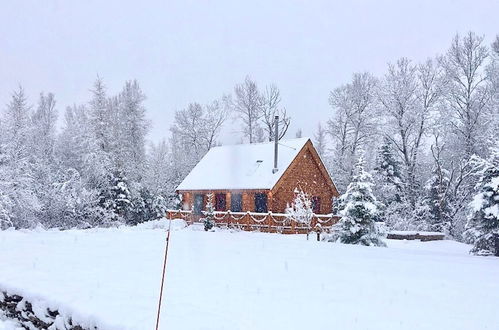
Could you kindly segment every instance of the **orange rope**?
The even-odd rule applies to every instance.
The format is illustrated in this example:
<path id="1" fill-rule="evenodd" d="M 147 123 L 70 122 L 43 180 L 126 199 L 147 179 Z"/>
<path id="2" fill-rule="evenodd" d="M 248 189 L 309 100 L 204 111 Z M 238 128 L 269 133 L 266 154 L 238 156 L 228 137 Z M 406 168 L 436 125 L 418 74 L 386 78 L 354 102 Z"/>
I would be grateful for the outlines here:
<path id="1" fill-rule="evenodd" d="M 171 224 L 172 220 L 168 220 L 170 221 L 167 234 L 165 250 L 163 267 L 161 284 L 160 291 L 157 314 L 156 327 L 155 329 L 158 330 L 159 328 L 159 324 L 161 308 L 163 292 L 166 270 L 167 260 L 168 250 L 170 239 Z"/>

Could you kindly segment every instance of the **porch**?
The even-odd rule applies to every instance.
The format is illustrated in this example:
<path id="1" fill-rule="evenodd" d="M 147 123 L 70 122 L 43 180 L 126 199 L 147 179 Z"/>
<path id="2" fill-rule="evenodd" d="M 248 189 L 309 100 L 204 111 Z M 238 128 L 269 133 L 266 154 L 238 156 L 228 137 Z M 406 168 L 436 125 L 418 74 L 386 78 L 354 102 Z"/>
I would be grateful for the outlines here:
<path id="1" fill-rule="evenodd" d="M 310 227 L 291 218 L 287 214 L 267 212 L 267 213 L 248 212 L 214 211 L 214 218 L 215 226 L 222 228 L 230 228 L 248 231 L 256 231 L 270 233 L 295 234 L 306 234 L 309 230 L 314 231 L 329 231 L 330 228 L 339 221 L 340 217 L 336 215 L 328 214 L 325 215 L 313 214 Z M 204 215 L 195 214 L 190 210 L 167 210 L 167 219 L 184 219 L 189 225 L 202 222 Z"/>

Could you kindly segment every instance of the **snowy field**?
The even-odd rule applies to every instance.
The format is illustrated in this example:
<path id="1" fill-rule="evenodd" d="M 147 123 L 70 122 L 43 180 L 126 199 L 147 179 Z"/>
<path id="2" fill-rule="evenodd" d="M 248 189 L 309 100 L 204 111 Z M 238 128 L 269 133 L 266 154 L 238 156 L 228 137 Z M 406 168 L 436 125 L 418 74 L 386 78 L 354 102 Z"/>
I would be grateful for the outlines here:
<path id="1" fill-rule="evenodd" d="M 172 232 L 161 329 L 429 329 L 499 329 L 499 258 L 469 256 L 469 246 L 450 241 L 423 242 L 413 241 L 388 241 L 388 248 L 377 248 L 308 241 L 302 236 L 221 231 L 207 233 L 190 227 Z M 103 329 L 154 329 L 166 230 L 148 225 L 140 228 L 101 229 L 83 231 L 33 231 L 29 232 L 9 231 L 0 232 L 0 288 L 36 299 L 46 300 L 48 304 L 73 314 L 76 320 L 92 320 Z M 12 323 L 0 321 L 0 329 L 13 329 Z"/>
<path id="2" fill-rule="evenodd" d="M 8 320 L 4 319 L 1 315 L 0 318 L 0 330 L 24 330 L 22 327 L 18 326 L 15 322 Z"/>

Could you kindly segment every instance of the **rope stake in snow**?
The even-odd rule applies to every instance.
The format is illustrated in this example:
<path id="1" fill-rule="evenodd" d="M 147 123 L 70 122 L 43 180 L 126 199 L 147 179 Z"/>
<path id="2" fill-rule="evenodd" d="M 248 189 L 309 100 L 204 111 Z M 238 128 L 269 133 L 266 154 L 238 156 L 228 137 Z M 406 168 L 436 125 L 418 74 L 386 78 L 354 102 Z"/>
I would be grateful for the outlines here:
<path id="1" fill-rule="evenodd" d="M 159 330 L 159 324 L 161 308 L 163 292 L 166 270 L 168 251 L 170 239 L 171 226 L 172 220 L 168 220 L 170 221 L 169 223 L 167 235 L 165 248 L 164 259 L 162 275 L 160 290 L 158 306 L 157 315 L 156 326 L 155 330 Z"/>

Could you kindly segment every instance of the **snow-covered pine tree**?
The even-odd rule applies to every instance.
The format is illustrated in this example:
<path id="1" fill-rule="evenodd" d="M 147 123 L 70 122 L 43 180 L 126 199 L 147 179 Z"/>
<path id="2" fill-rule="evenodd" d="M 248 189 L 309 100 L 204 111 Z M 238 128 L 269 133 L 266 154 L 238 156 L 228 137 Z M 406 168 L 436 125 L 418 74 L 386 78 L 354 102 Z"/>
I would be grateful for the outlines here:
<path id="1" fill-rule="evenodd" d="M 3 230 L 14 226 L 14 224 L 11 219 L 12 215 L 12 206 L 13 202 L 12 202 L 7 194 L 2 191 L 2 187 L 0 187 L 0 230 Z M 0 181 L 2 180 L 0 177 Z"/>
<path id="2" fill-rule="evenodd" d="M 128 179 L 137 183 L 141 183 L 145 170 L 145 165 L 146 161 L 145 154 L 145 140 L 150 125 L 145 117 L 146 110 L 143 104 L 145 96 L 140 87 L 138 82 L 135 80 L 126 82 L 118 98 L 118 103 L 119 123 L 117 123 L 120 131 L 115 138 L 119 138 L 117 152 L 117 160 L 117 166 L 124 171 Z"/>
<path id="3" fill-rule="evenodd" d="M 54 150 L 56 137 L 57 111 L 55 107 L 56 103 L 54 94 L 50 93 L 47 94 L 41 93 L 37 107 L 31 118 L 30 151 L 30 162 L 32 165 L 33 189 L 40 202 L 40 209 L 37 213 L 37 218 L 40 223 L 47 227 L 56 227 L 60 219 L 54 207 L 58 202 L 59 197 L 56 190 L 57 183 L 62 179 L 59 164 L 55 160 L 55 154 Z"/>
<path id="4" fill-rule="evenodd" d="M 173 208 L 177 206 L 170 202 L 170 198 L 177 195 L 175 192 L 175 187 L 176 180 L 172 180 L 172 174 L 171 153 L 165 140 L 164 140 L 156 144 L 152 143 L 147 154 L 147 171 L 146 171 L 143 184 L 147 189 L 149 191 L 151 204 L 150 208 L 154 219 L 160 218 L 164 216 L 167 208 Z"/>
<path id="5" fill-rule="evenodd" d="M 131 206 L 133 206 L 130 211 L 127 215 L 126 219 L 128 224 L 135 225 L 149 220 L 156 219 L 153 214 L 152 205 L 153 201 L 153 197 L 148 189 L 142 187 L 139 191 L 139 193 L 132 197 Z"/>
<path id="6" fill-rule="evenodd" d="M 451 189 L 450 174 L 443 166 L 441 158 L 441 155 L 444 149 L 444 145 L 439 145 L 438 134 L 435 138 L 435 142 L 431 147 L 431 149 L 434 161 L 433 169 L 430 178 L 425 186 L 425 194 L 424 201 L 427 207 L 427 214 L 426 221 L 428 230 L 447 233 L 450 233 L 452 224 L 452 212 L 451 207 L 449 204 L 449 190 Z"/>
<path id="7" fill-rule="evenodd" d="M 204 216 L 205 216 L 204 223 L 204 230 L 207 231 L 211 230 L 214 226 L 214 210 L 213 197 L 213 193 L 209 193 L 207 196 L 206 211 L 203 212 Z"/>
<path id="8" fill-rule="evenodd" d="M 5 147 L 6 142 L 3 137 L 4 133 L 2 123 L 0 119 L 0 230 L 6 229 L 14 226 L 12 219 L 12 207 L 13 203 L 7 193 L 7 189 L 9 185 L 9 181 L 7 175 L 7 170 L 8 158 L 5 150 L 6 146 Z"/>
<path id="9" fill-rule="evenodd" d="M 450 183 L 449 178 L 449 174 L 447 170 L 443 169 L 434 168 L 431 178 L 428 181 L 425 187 L 426 193 L 425 201 L 428 207 L 428 218 L 427 220 L 428 230 L 440 232 L 448 232 L 451 224 L 451 210 L 447 200 L 447 192 Z"/>
<path id="10" fill-rule="evenodd" d="M 87 123 L 89 130 L 89 136 L 88 143 L 86 147 L 85 163 L 90 171 L 85 176 L 87 183 L 88 189 L 98 191 L 100 212 L 103 215 L 99 225 L 108 225 L 112 222 L 120 219 L 116 212 L 116 204 L 113 198 L 117 195 L 113 193 L 116 186 L 115 174 L 123 170 L 116 165 L 116 151 L 117 147 L 111 141 L 119 141 L 119 137 L 111 135 L 116 133 L 117 122 L 115 120 L 117 116 L 113 116 L 116 109 L 113 105 L 110 98 L 107 97 L 105 85 L 99 76 L 95 82 L 92 91 L 92 98 L 89 104 L 89 110 L 84 113 L 89 118 Z"/>
<path id="11" fill-rule="evenodd" d="M 157 195 L 152 195 L 151 200 L 150 211 L 151 209 L 151 217 L 148 219 L 159 219 L 165 216 L 168 206 L 169 201 L 168 201 L 160 194 L 155 194 Z M 180 202 L 177 196 L 177 200 L 176 203 L 180 205 Z M 182 208 L 180 206 L 176 208 L 178 209 Z"/>
<path id="12" fill-rule="evenodd" d="M 54 217 L 59 219 L 57 226 L 64 228 L 86 228 L 111 224 L 115 217 L 114 213 L 106 208 L 101 198 L 105 191 L 109 190 L 108 177 L 109 159 L 99 146 L 91 122 L 88 109 L 83 106 L 74 106 L 66 108 L 64 126 L 56 141 L 56 157 L 61 167 L 61 172 L 59 176 L 59 182 L 54 183 Z"/>
<path id="13" fill-rule="evenodd" d="M 115 172 L 111 179 L 111 187 L 110 194 L 105 200 L 106 205 L 116 216 L 118 220 L 123 221 L 132 222 L 127 220 L 131 217 L 130 213 L 134 211 L 133 210 L 132 197 L 129 188 L 129 184 L 127 179 L 122 172 Z"/>
<path id="14" fill-rule="evenodd" d="M 401 177 L 400 166 L 400 162 L 395 158 L 391 141 L 385 138 L 383 143 L 379 150 L 376 167 L 374 169 L 375 174 L 374 177 L 376 184 L 375 191 L 382 202 L 387 204 L 393 202 L 401 202 L 402 185 L 403 185 Z"/>
<path id="15" fill-rule="evenodd" d="M 294 192 L 295 193 L 295 197 L 291 205 L 287 204 L 286 213 L 289 218 L 307 227 L 307 240 L 309 239 L 309 235 L 311 230 L 311 225 L 313 214 L 312 202 L 308 194 L 306 194 L 303 190 L 296 188 Z"/>
<path id="16" fill-rule="evenodd" d="M 488 159 L 476 158 L 477 165 L 481 167 L 480 178 L 475 190 L 476 194 L 470 204 L 471 211 L 466 228 L 465 236 L 468 240 L 473 242 L 474 246 L 471 252 L 480 255 L 487 255 L 494 254 L 499 257 L 499 219 L 499 148 L 496 146 L 492 148 L 490 157 Z"/>
<path id="17" fill-rule="evenodd" d="M 0 176 L 0 188 L 3 192 L 2 211 L 4 219 L 9 219 L 10 224 L 16 228 L 27 228 L 34 227 L 39 222 L 36 215 L 40 209 L 40 205 L 38 197 L 34 192 L 33 166 L 30 160 L 30 152 L 32 147 L 31 132 L 32 134 L 31 115 L 31 109 L 28 104 L 23 88 L 19 86 L 19 89 L 13 92 L 11 100 L 2 116 L 0 129 L 1 135 Z"/>
<path id="18" fill-rule="evenodd" d="M 404 198 L 402 177 L 400 169 L 401 165 L 395 155 L 393 148 L 393 144 L 389 139 L 385 138 L 380 148 L 376 158 L 376 164 L 373 177 L 374 182 L 373 191 L 375 196 L 383 205 L 379 211 L 379 216 L 384 220 L 388 227 L 395 229 L 407 229 L 408 222 L 410 221 L 409 208 Z"/>
<path id="19" fill-rule="evenodd" d="M 99 149 L 105 152 L 109 152 L 111 138 L 110 134 L 111 130 L 111 123 L 112 117 L 109 111 L 108 103 L 109 103 L 106 92 L 106 88 L 101 78 L 98 76 L 94 83 L 93 89 L 91 91 L 93 96 L 90 102 L 90 108 L 89 115 L 91 124 Z"/>
<path id="20" fill-rule="evenodd" d="M 365 164 L 362 155 L 355 164 L 352 181 L 348 186 L 347 191 L 340 198 L 340 214 L 342 217 L 337 226 L 338 230 L 336 237 L 339 242 L 349 244 L 358 244 L 370 246 L 385 246 L 383 239 L 383 234 L 379 227 L 374 220 L 378 218 L 380 204 L 373 195 L 372 188 L 373 184 L 371 175 L 365 169 Z"/>
<path id="21" fill-rule="evenodd" d="M 127 178 L 130 204 L 127 206 L 128 210 L 125 217 L 127 224 L 136 224 L 147 220 L 151 220 L 150 201 L 150 193 L 144 183 L 147 163 L 145 147 L 145 140 L 149 127 L 149 123 L 145 116 L 146 109 L 143 104 L 145 96 L 136 80 L 131 81 L 127 81 L 120 94 L 111 104 L 115 104 L 116 109 L 110 112 L 118 114 L 113 125 L 117 130 L 115 134 L 116 138 L 114 154 L 114 162 L 113 166 Z"/>

